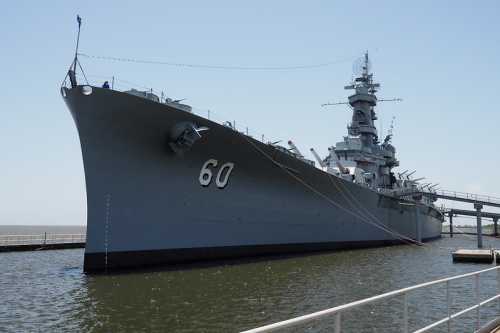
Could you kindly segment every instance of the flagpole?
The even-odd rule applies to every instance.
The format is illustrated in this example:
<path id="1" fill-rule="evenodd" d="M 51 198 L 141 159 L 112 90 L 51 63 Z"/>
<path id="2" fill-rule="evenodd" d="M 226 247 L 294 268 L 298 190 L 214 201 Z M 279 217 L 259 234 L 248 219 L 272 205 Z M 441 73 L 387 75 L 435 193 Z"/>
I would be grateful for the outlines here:
<path id="1" fill-rule="evenodd" d="M 79 43 L 80 34 L 81 22 L 81 18 L 78 14 L 77 16 L 78 28 L 77 42 L 76 43 L 75 56 L 73 65 L 73 69 L 74 73 L 76 73 L 76 69 L 78 53 Z"/>

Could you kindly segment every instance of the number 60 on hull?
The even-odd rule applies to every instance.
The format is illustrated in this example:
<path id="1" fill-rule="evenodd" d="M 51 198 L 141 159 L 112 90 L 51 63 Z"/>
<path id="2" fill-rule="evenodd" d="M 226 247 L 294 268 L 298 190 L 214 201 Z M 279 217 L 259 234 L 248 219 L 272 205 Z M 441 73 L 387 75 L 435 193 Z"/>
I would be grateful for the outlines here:
<path id="1" fill-rule="evenodd" d="M 208 159 L 203 165 L 201 169 L 199 177 L 199 181 L 202 186 L 208 187 L 212 181 L 213 173 L 211 167 L 215 172 L 218 162 L 216 159 Z M 225 188 L 228 182 L 231 173 L 234 167 L 234 163 L 230 162 L 225 162 L 227 163 L 222 164 L 219 169 L 216 175 L 215 180 L 216 186 L 221 189 Z"/>

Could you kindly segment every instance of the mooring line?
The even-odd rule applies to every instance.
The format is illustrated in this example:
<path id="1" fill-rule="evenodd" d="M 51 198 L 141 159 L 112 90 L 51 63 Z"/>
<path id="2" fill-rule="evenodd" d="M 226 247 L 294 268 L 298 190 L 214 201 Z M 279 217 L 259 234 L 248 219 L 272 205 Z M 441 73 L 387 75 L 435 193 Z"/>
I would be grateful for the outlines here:
<path id="1" fill-rule="evenodd" d="M 402 241 L 408 244 L 414 245 L 422 243 L 416 241 L 391 229 L 372 221 L 368 220 L 365 216 L 357 214 L 353 211 L 341 205 L 330 198 L 326 195 L 319 191 L 296 175 L 290 172 L 286 169 L 282 167 L 281 163 L 278 163 L 273 159 L 266 153 L 258 147 L 252 142 L 243 134 L 238 133 L 243 136 L 246 141 L 258 151 L 288 174 L 294 178 L 300 183 L 310 190 L 326 200 L 338 208 L 343 210 L 358 218 L 359 220 L 374 226 Z"/>

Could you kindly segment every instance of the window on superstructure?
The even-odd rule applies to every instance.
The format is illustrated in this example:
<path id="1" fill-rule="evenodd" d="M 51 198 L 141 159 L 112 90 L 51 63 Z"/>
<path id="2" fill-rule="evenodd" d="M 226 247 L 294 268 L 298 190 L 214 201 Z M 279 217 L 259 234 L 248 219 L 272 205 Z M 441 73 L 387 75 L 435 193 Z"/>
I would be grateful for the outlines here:
<path id="1" fill-rule="evenodd" d="M 355 114 L 355 120 L 361 125 L 365 125 L 367 124 L 365 115 L 363 111 L 361 110 L 357 110 Z"/>

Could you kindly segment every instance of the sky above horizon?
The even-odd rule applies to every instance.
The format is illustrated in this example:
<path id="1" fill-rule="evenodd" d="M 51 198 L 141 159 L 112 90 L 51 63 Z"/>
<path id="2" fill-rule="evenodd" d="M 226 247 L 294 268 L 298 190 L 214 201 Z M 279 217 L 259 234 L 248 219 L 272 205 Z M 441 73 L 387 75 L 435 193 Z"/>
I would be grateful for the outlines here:
<path id="1" fill-rule="evenodd" d="M 83 18 L 80 52 L 91 55 L 219 66 L 272 67 L 332 63 L 328 66 L 296 70 L 221 70 L 119 62 L 81 57 L 81 62 L 91 82 L 99 83 L 115 75 L 118 88 L 129 89 L 131 85 L 149 87 L 175 98 L 183 98 L 203 115 L 209 108 L 213 119 L 235 121 L 240 130 L 248 127 L 250 134 L 273 141 L 291 139 L 306 153 L 312 146 L 324 157 L 328 147 L 343 139 L 351 115 L 345 106 L 322 108 L 322 103 L 344 101 L 350 92 L 342 89 L 351 81 L 354 61 L 368 49 L 375 78 L 382 86 L 378 98 L 403 98 L 401 103 L 380 103 L 377 108 L 379 129 L 385 137 L 392 117 L 396 116 L 393 142 L 403 170 L 417 170 L 416 175 L 445 189 L 500 196 L 499 112 L 493 103 L 500 85 L 500 3 L 496 1 L 355 1 L 255 1 L 247 2 L 225 1 L 50 1 L 16 1 L 3 4 L 0 34 L 3 45 L 0 55 L 2 105 L 0 115 L 1 151 L 0 224 L 87 224 L 84 175 L 78 135 L 72 119 L 59 93 L 59 87 L 74 54 L 77 13 Z M 447 204 L 456 207 L 472 209 L 471 205 Z"/>

